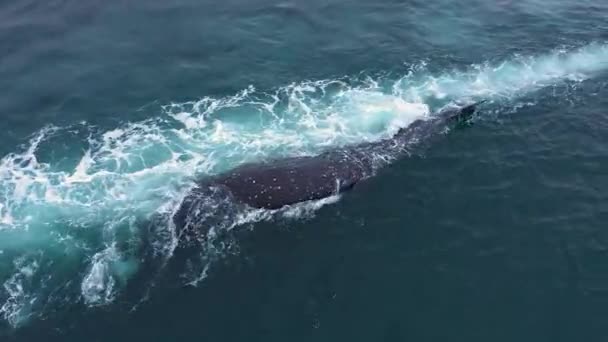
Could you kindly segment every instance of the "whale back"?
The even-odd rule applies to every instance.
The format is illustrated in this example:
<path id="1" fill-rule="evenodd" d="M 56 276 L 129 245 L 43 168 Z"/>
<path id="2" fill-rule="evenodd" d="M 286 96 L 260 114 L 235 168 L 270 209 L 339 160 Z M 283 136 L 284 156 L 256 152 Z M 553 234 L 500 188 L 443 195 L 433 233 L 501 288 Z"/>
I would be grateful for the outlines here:
<path id="1" fill-rule="evenodd" d="M 410 153 L 410 147 L 426 144 L 452 124 L 460 124 L 469 120 L 474 113 L 479 102 L 463 107 L 443 110 L 429 118 L 417 120 L 397 133 L 394 137 L 377 142 L 361 144 L 345 148 L 334 149 L 316 156 L 301 156 L 243 165 L 220 175 L 202 180 L 190 195 L 186 197 L 175 217 L 180 221 L 201 211 L 196 208 L 208 192 L 214 196 L 221 194 L 234 202 L 256 208 L 275 209 L 301 202 L 325 198 L 349 190 L 358 182 L 373 175 L 377 169 L 397 158 Z"/>
<path id="2" fill-rule="evenodd" d="M 344 151 L 332 151 L 316 156 L 295 157 L 266 162 L 261 164 L 246 164 L 211 180 L 209 184 L 228 188 L 235 199 L 252 207 L 258 208 L 277 209 L 283 206 L 300 202 L 324 198 L 347 190 L 370 173 L 368 167 L 356 160 Z"/>

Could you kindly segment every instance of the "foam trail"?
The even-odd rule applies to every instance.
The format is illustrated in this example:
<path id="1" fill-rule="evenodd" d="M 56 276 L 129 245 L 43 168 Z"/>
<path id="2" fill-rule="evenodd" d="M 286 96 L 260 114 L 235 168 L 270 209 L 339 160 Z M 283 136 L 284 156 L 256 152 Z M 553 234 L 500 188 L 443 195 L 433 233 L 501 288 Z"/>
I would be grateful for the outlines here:
<path id="1" fill-rule="evenodd" d="M 457 70 L 439 75 L 426 74 L 424 65 L 396 82 L 392 91 L 409 101 L 415 102 L 436 99 L 472 98 L 483 99 L 510 99 L 520 94 L 551 85 L 563 80 L 582 81 L 601 71 L 608 69 L 608 44 L 592 44 L 573 51 L 563 49 L 557 50 L 550 54 L 539 56 L 516 56 L 512 59 L 495 64 L 486 63 L 471 66 L 469 70 Z"/>
<path id="2" fill-rule="evenodd" d="M 452 70 L 437 74 L 430 73 L 423 63 L 399 79 L 344 78 L 292 84 L 272 92 L 260 92 L 250 87 L 233 96 L 170 104 L 162 107 L 162 113 L 144 121 L 129 123 L 104 131 L 81 124 L 66 128 L 48 127 L 35 134 L 22 148 L 0 159 L 0 284 L 0 313 L 11 325 L 18 326 L 29 314 L 47 305 L 52 292 L 77 292 L 78 296 L 57 296 L 52 298 L 80 298 L 90 306 L 111 303 L 137 269 L 137 253 L 144 248 L 153 248 L 161 258 L 170 258 L 175 248 L 177 235 L 168 218 L 197 177 L 218 173 L 246 162 L 291 155 L 312 155 L 330 147 L 376 140 L 388 137 L 417 118 L 427 115 L 434 108 L 458 100 L 491 99 L 507 102 L 533 91 L 565 81 L 581 81 L 608 69 L 608 44 L 591 44 L 575 50 L 559 50 L 540 56 L 517 56 L 499 63 L 484 63 L 461 70 Z M 68 138 L 73 130 L 85 138 L 72 143 L 85 147 L 77 159 L 67 164 L 53 149 L 54 139 Z M 241 213 L 222 228 L 229 229 L 240 223 L 268 219 L 268 212 Z M 150 221 L 158 222 L 159 243 L 144 246 L 146 228 Z M 285 211 L 283 217 L 300 217 L 333 199 Z M 40 251 L 42 260 L 74 259 L 70 262 L 38 262 L 28 258 L 32 250 Z M 51 275 L 53 281 L 44 284 L 40 279 Z M 64 265 L 59 274 L 56 264 Z"/>

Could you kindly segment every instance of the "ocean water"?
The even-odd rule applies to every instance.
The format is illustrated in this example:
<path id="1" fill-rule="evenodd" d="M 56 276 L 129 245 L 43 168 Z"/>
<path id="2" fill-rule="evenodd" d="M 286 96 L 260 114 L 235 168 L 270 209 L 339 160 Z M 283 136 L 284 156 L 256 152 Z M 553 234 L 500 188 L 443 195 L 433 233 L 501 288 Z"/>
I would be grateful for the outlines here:
<path id="1" fill-rule="evenodd" d="M 0 253 L 0 341 L 509 341 L 608 341 L 608 2 L 597 0 L 397 1 L 393 0 L 225 1 L 0 1 Z M 171 216 L 196 180 L 226 171 L 244 163 L 298 155 L 316 155 L 329 148 L 388 138 L 413 121 L 449 105 L 486 100 L 469 128 L 450 131 L 418 154 L 396 161 L 350 193 L 273 212 L 254 210 L 232 214 L 228 220 L 209 220 L 214 239 L 198 239 L 184 256 Z"/>

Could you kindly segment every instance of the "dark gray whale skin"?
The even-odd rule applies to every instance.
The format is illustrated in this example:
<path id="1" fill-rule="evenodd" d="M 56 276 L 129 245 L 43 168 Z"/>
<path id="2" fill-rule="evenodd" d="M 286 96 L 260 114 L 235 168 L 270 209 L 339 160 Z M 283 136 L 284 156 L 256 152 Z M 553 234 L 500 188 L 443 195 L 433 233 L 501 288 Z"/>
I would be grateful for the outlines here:
<path id="1" fill-rule="evenodd" d="M 174 215 L 174 222 L 179 225 L 201 214 L 197 208 L 204 196 L 229 196 L 231 201 L 255 208 L 278 209 L 284 206 L 306 201 L 325 198 L 352 189 L 356 183 L 373 175 L 377 169 L 400 157 L 409 153 L 411 148 L 419 144 L 428 142 L 433 136 L 437 136 L 448 127 L 468 121 L 476 110 L 479 102 L 466 106 L 442 110 L 428 118 L 416 120 L 389 139 L 330 150 L 319 155 L 286 158 L 262 163 L 246 164 L 222 174 L 201 180 L 198 185 L 183 201 L 180 207 Z"/>

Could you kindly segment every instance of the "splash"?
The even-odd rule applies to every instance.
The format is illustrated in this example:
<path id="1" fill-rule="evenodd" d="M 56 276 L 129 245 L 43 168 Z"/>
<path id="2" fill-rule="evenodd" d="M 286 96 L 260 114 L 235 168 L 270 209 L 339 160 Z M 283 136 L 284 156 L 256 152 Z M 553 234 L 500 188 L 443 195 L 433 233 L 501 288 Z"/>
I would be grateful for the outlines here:
<path id="1" fill-rule="evenodd" d="M 221 172 L 243 163 L 285 156 L 317 154 L 326 148 L 387 138 L 416 119 L 427 115 L 436 108 L 454 101 L 487 99 L 507 102 L 527 93 L 565 81 L 580 82 L 608 68 L 608 45 L 592 44 L 576 50 L 558 50 L 542 56 L 516 56 L 504 62 L 474 65 L 465 70 L 453 70 L 433 75 L 422 62 L 401 78 L 348 78 L 304 82 L 283 87 L 271 92 L 256 91 L 252 86 L 232 96 L 221 98 L 206 97 L 199 100 L 162 106 L 161 114 L 144 121 L 128 123 L 105 132 L 81 123 L 68 127 L 46 127 L 33 136 L 24 147 L 0 159 L 0 277 L 3 287 L 0 291 L 0 313 L 11 326 L 19 326 L 37 311 L 54 300 L 80 300 L 90 306 L 107 304 L 113 301 L 138 268 L 138 253 L 147 248 L 164 260 L 170 258 L 177 244 L 177 233 L 169 218 L 193 184 L 194 179 Z M 274 215 L 264 211 L 241 212 L 223 227 L 211 227 L 211 232 L 232 228 L 243 223 L 269 219 Z M 310 215 L 321 206 L 337 201 L 338 197 L 285 209 L 280 216 L 289 219 Z M 80 139 L 70 143 L 83 148 L 73 150 L 75 157 L 55 158 L 54 145 L 60 139 L 73 139 L 72 131 Z M 189 282 L 198 282 L 206 276 L 209 264 L 205 263 Z M 154 221 L 157 239 L 146 238 L 145 230 Z M 78 294 L 52 297 L 48 293 L 73 292 Z M 74 260 L 68 262 L 53 262 L 61 258 Z M 32 257 L 32 249 L 41 254 Z M 223 248 L 215 245 L 218 255 Z M 64 265 L 59 273 L 57 263 Z"/>

